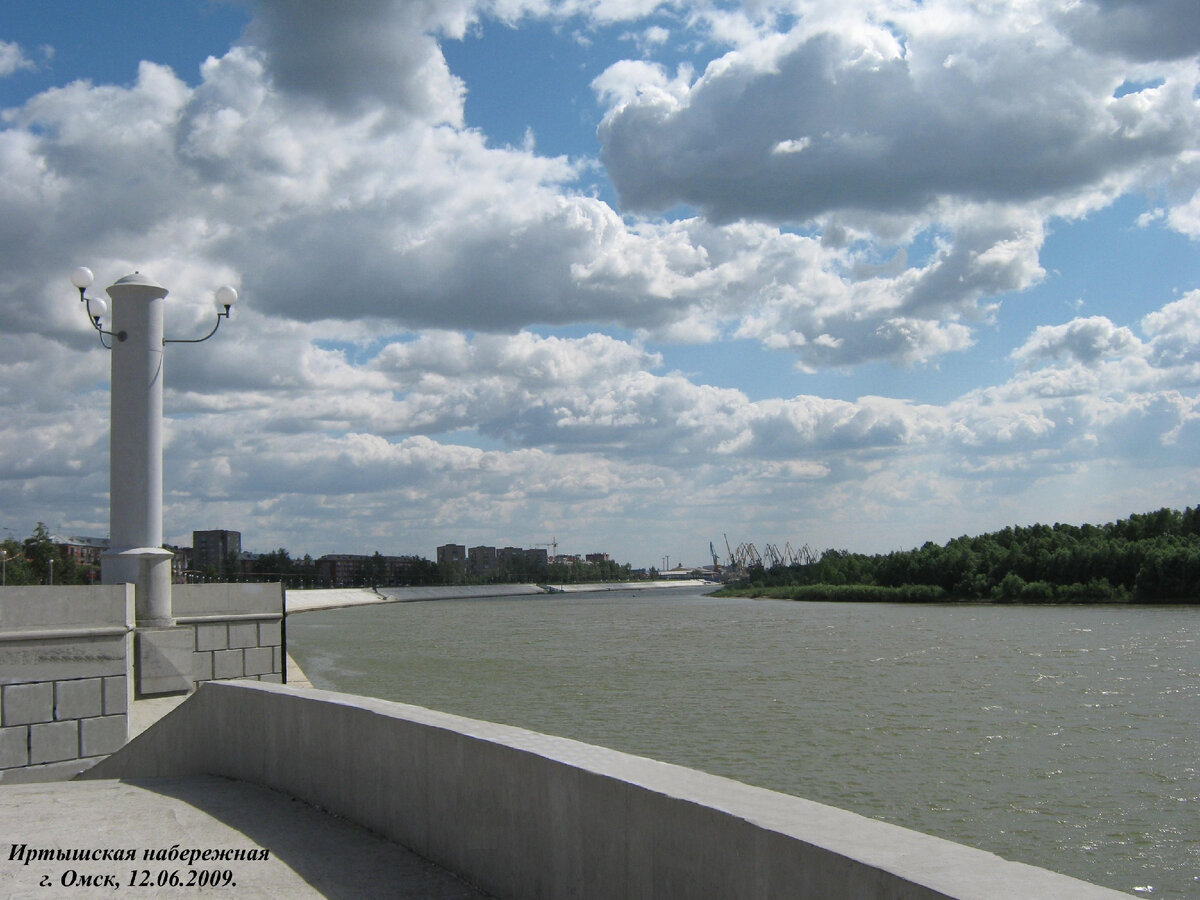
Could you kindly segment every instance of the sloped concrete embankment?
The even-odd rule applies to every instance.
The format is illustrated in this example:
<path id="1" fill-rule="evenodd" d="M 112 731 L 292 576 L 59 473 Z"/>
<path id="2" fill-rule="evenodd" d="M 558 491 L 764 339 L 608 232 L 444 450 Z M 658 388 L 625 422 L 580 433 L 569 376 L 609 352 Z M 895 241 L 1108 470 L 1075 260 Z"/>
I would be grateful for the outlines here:
<path id="1" fill-rule="evenodd" d="M 372 829 L 501 898 L 753 897 L 826 898 L 1029 900 L 1040 897 L 1097 900 L 1125 895 L 984 852 L 819 804 L 695 771 L 561 738 L 382 700 L 266 683 L 205 683 L 190 700 L 82 778 L 141 778 L 180 775 L 220 775 L 272 787 Z"/>

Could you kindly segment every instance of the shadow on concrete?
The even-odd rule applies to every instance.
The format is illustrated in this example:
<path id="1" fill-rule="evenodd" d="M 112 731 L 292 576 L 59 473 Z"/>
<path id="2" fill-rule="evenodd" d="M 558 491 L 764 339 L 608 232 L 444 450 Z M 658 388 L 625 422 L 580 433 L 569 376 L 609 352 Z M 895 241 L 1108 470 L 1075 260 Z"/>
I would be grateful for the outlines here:
<path id="1" fill-rule="evenodd" d="M 223 777 L 202 777 L 123 779 L 124 784 L 180 801 L 243 835 L 257 847 L 268 849 L 272 858 L 287 867 L 322 896 L 329 898 L 427 898 L 431 900 L 478 900 L 489 896 L 417 854 L 360 826 L 272 789 Z M 243 873 L 257 864 L 238 863 Z M 179 841 L 179 834 L 166 836 Z"/>

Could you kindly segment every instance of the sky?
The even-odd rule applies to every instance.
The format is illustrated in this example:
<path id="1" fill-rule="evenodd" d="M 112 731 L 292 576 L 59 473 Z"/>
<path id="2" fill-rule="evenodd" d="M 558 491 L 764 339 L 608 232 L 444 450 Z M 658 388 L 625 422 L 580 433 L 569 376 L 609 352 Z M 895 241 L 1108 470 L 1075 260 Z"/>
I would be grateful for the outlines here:
<path id="1" fill-rule="evenodd" d="M 108 527 L 108 355 L 85 319 L 69 274 L 83 264 L 97 274 L 91 295 L 136 269 L 167 286 L 167 337 L 199 337 L 212 326 L 212 291 L 228 283 L 241 293 L 231 319 L 208 343 L 166 347 L 164 540 L 189 545 L 192 530 L 232 528 L 250 550 L 433 555 L 440 544 L 556 546 L 560 553 L 604 552 L 633 566 L 702 565 L 744 542 L 882 553 L 1033 522 L 1096 523 L 1200 501 L 1200 14 L 1195 0 L 406 0 L 245 0 L 8 0 L 0 9 L 0 520 L 3 536 L 25 537 L 39 520 L 60 534 L 106 535 Z"/>

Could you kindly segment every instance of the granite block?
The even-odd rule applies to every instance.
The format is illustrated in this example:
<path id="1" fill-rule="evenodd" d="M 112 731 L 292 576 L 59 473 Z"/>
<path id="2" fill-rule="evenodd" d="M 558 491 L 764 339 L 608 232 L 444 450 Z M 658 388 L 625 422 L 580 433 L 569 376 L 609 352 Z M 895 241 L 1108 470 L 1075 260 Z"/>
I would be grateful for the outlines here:
<path id="1" fill-rule="evenodd" d="M 244 676 L 244 650 L 227 650 L 225 651 L 214 651 L 213 656 L 213 679 L 226 679 L 239 678 Z"/>
<path id="2" fill-rule="evenodd" d="M 0 769 L 26 766 L 29 762 L 29 741 L 28 726 L 17 726 L 8 728 L 0 728 Z"/>
<path id="3" fill-rule="evenodd" d="M 30 763 L 34 765 L 79 758 L 78 720 L 66 721 L 31 725 L 29 733 L 30 749 Z"/>
<path id="4" fill-rule="evenodd" d="M 232 622 L 228 624 L 229 638 L 229 649 L 258 647 L 258 626 L 256 622 Z"/>
<path id="5" fill-rule="evenodd" d="M 244 669 L 245 675 L 254 676 L 268 674 L 272 672 L 274 657 L 272 647 L 254 648 L 245 650 Z"/>
<path id="6" fill-rule="evenodd" d="M 219 623 L 202 623 L 195 625 L 196 638 L 195 651 L 208 651 L 228 649 L 228 628 L 225 622 Z"/>
<path id="7" fill-rule="evenodd" d="M 214 666 L 213 662 L 214 652 L 225 652 L 223 651 L 207 651 L 193 653 L 193 677 L 196 682 L 209 681 L 213 679 L 213 670 Z"/>
<path id="8" fill-rule="evenodd" d="M 260 621 L 258 624 L 258 646 L 277 646 L 282 644 L 282 628 L 281 621 L 277 620 L 273 621 Z"/>
<path id="9" fill-rule="evenodd" d="M 104 678 L 103 689 L 103 714 L 108 716 L 128 713 L 128 680 L 126 675 Z"/>
<path id="10" fill-rule="evenodd" d="M 97 678 L 55 682 L 55 720 L 77 719 L 102 715 L 103 711 L 103 679 Z"/>
<path id="11" fill-rule="evenodd" d="M 47 722 L 53 721 L 54 715 L 54 687 L 52 682 L 7 685 L 3 687 L 3 725 L 7 726 Z"/>
<path id="12" fill-rule="evenodd" d="M 128 736 L 128 722 L 124 715 L 85 719 L 80 722 L 80 736 L 81 756 L 88 757 L 110 754 L 117 751 L 126 743 Z"/>

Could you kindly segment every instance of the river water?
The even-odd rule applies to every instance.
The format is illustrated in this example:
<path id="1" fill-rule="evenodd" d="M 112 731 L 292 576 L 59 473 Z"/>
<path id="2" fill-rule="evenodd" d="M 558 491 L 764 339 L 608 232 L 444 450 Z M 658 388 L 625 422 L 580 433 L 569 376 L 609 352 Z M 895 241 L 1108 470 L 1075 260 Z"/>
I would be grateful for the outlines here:
<path id="1" fill-rule="evenodd" d="M 708 598 L 688 588 L 651 591 L 394 604 L 293 615 L 288 620 L 288 647 L 315 686 L 385 698 L 555 734 L 696 768 L 855 811 L 1141 896 L 1179 898 L 1200 896 L 1200 607 L 843 604 Z"/>

